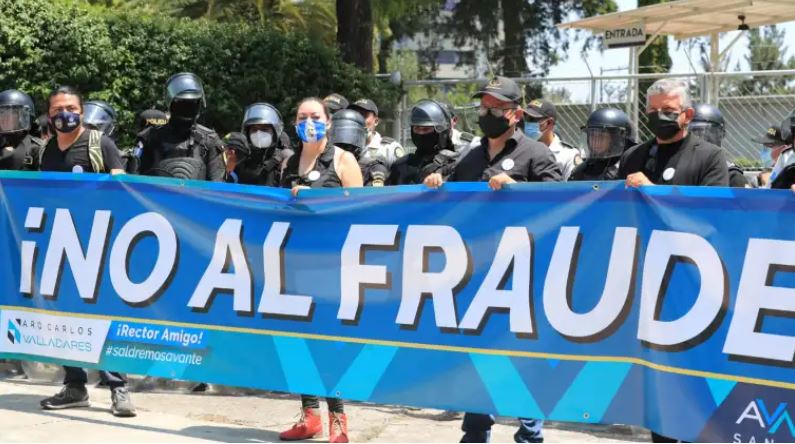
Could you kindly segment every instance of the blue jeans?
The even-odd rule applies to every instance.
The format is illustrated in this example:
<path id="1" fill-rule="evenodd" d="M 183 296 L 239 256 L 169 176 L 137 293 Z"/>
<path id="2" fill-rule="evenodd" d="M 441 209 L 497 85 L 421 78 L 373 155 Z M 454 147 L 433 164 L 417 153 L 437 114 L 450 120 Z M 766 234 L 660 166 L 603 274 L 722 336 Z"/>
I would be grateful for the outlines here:
<path id="1" fill-rule="evenodd" d="M 462 442 L 489 442 L 490 437 L 491 427 L 494 423 L 494 415 L 466 413 L 462 425 L 462 429 L 465 433 Z M 515 442 L 541 442 L 543 439 L 542 429 L 544 421 L 526 418 L 519 418 L 519 428 L 514 437 Z"/>

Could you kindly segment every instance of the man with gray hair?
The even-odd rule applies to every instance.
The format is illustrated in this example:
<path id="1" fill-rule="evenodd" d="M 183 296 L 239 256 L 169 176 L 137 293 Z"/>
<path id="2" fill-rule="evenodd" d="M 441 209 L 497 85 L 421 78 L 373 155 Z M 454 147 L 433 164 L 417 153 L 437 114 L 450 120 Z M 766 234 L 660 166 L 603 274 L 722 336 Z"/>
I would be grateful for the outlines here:
<path id="1" fill-rule="evenodd" d="M 664 79 L 656 81 L 648 90 L 646 113 L 650 130 L 654 133 L 655 138 L 627 150 L 620 160 L 618 178 L 625 179 L 627 187 L 636 187 L 654 185 L 729 186 L 729 170 L 721 148 L 689 133 L 688 126 L 695 114 L 690 97 L 688 83 L 680 80 Z M 652 431 L 652 442 L 677 442 L 672 439 L 658 434 Z"/>
<path id="2" fill-rule="evenodd" d="M 688 124 L 692 121 L 695 111 L 692 106 L 688 82 L 672 79 L 657 80 L 648 90 L 646 113 L 649 127 L 655 138 L 634 147 L 625 152 L 620 161 L 619 178 L 625 179 L 627 187 L 636 187 L 654 185 L 729 186 L 729 176 L 727 164 L 722 149 L 700 138 L 692 136 L 688 131 Z"/>

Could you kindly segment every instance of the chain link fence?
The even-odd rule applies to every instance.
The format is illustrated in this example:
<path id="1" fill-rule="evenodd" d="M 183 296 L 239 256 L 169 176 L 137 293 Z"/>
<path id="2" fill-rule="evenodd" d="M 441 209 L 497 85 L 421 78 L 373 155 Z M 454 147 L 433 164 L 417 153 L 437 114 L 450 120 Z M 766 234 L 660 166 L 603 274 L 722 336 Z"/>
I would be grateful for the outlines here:
<path id="1" fill-rule="evenodd" d="M 543 97 L 556 105 L 557 117 L 556 131 L 562 140 L 575 146 L 584 147 L 585 140 L 582 128 L 593 110 L 605 107 L 614 107 L 627 112 L 634 124 L 637 140 L 648 140 L 652 136 L 645 119 L 646 91 L 654 81 L 664 78 L 680 79 L 688 83 L 694 102 L 709 103 L 718 106 L 725 118 L 726 134 L 723 145 L 730 159 L 745 167 L 759 166 L 761 144 L 751 141 L 765 134 L 770 126 L 778 125 L 795 107 L 795 70 L 685 74 L 644 74 L 632 76 L 616 76 L 528 79 L 516 79 L 525 89 L 528 99 Z M 483 84 L 484 80 L 429 80 L 404 82 L 404 98 L 396 108 L 392 119 L 383 119 L 382 133 L 391 135 L 408 147 L 412 146 L 408 121 L 411 105 L 424 98 L 432 98 L 450 104 L 459 120 L 457 129 L 479 135 L 477 104 L 471 97 Z"/>

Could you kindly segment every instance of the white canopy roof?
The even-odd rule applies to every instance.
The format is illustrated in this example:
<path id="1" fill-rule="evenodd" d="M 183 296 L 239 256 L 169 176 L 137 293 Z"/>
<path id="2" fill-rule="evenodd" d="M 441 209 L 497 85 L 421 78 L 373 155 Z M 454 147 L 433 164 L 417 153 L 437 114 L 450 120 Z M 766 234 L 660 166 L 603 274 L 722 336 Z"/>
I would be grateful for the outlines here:
<path id="1" fill-rule="evenodd" d="M 795 0 L 679 0 L 670 2 L 648 6 L 626 11 L 607 14 L 557 25 L 563 29 L 588 29 L 595 33 L 640 24 L 644 24 L 647 35 L 659 34 L 664 35 L 671 35 L 678 39 L 683 39 L 737 30 L 741 22 L 738 16 L 744 15 L 746 24 L 751 28 L 781 23 L 795 20 Z"/>

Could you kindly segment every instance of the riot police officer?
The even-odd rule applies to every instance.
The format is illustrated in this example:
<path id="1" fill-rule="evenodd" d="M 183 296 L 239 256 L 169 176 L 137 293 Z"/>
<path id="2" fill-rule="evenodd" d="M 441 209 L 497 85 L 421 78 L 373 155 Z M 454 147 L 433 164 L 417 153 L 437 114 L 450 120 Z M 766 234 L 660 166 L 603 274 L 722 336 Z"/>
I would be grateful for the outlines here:
<path id="1" fill-rule="evenodd" d="M 371 151 L 366 150 L 367 131 L 365 125 L 365 120 L 358 112 L 351 110 L 338 110 L 332 117 L 332 123 L 330 137 L 332 144 L 352 153 L 356 158 L 361 170 L 364 186 L 384 186 L 389 172 L 384 160 L 374 155 Z"/>
<path id="2" fill-rule="evenodd" d="M 365 127 L 367 131 L 367 140 L 366 149 L 372 156 L 381 158 L 388 168 L 399 158 L 405 155 L 405 151 L 398 141 L 388 137 L 383 137 L 376 129 L 380 121 L 378 108 L 372 100 L 366 99 L 359 99 L 347 108 L 359 112 L 365 120 Z"/>
<path id="3" fill-rule="evenodd" d="M 294 154 L 290 148 L 289 139 L 284 131 L 284 124 L 280 113 L 274 106 L 266 103 L 254 103 L 246 108 L 243 119 L 241 131 L 245 139 L 242 143 L 247 146 L 243 149 L 239 147 L 234 151 L 236 164 L 234 170 L 239 183 L 272 186 L 278 186 L 281 167 L 288 158 Z"/>
<path id="4" fill-rule="evenodd" d="M 635 145 L 633 137 L 633 131 L 629 117 L 622 110 L 611 108 L 602 108 L 591 113 L 584 128 L 587 140 L 585 160 L 574 168 L 569 180 L 578 181 L 590 181 L 613 180 L 618 178 L 619 161 L 625 150 Z"/>
<path id="5" fill-rule="evenodd" d="M 172 76 L 166 83 L 166 99 L 171 117 L 166 125 L 149 127 L 138 135 L 142 150 L 140 169 L 141 174 L 201 180 L 224 181 L 226 171 L 222 156 L 223 145 L 216 131 L 196 123 L 201 111 L 206 105 L 205 95 L 201 80 L 193 73 L 180 73 Z"/>
<path id="6" fill-rule="evenodd" d="M 116 112 L 112 106 L 106 102 L 101 100 L 93 100 L 84 103 L 83 125 L 87 128 L 98 130 L 108 137 L 113 138 L 116 132 L 116 124 L 117 116 Z"/>
<path id="7" fill-rule="evenodd" d="M 718 108 L 708 104 L 699 104 L 694 106 L 695 112 L 693 119 L 687 127 L 690 133 L 714 145 L 721 147 L 725 134 L 725 120 Z M 729 172 L 729 181 L 731 187 L 751 187 L 741 169 L 731 162 L 727 161 Z"/>
<path id="8" fill-rule="evenodd" d="M 38 170 L 40 166 L 40 155 L 43 149 L 43 143 L 37 138 L 30 135 L 33 120 L 37 118 L 33 102 L 29 95 L 17 90 L 5 90 L 0 95 L 0 170 Z"/>
<path id="9" fill-rule="evenodd" d="M 442 104 L 433 100 L 422 100 L 412 108 L 410 120 L 411 132 L 411 139 L 416 148 L 414 152 L 398 159 L 392 166 L 387 185 L 420 184 L 431 173 L 440 173 L 445 181 L 450 174 L 460 153 L 470 143 L 462 141 L 463 146 L 457 147 L 453 141 L 453 117 L 448 108 Z"/>
<path id="10" fill-rule="evenodd" d="M 780 153 L 776 160 L 771 173 L 769 187 L 773 189 L 791 189 L 795 190 L 795 162 L 795 148 L 793 148 L 793 142 L 795 142 L 795 111 L 781 123 L 781 137 L 790 145 Z"/>

